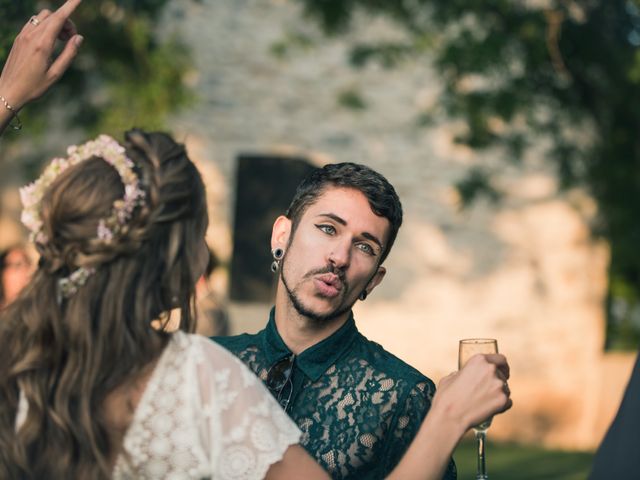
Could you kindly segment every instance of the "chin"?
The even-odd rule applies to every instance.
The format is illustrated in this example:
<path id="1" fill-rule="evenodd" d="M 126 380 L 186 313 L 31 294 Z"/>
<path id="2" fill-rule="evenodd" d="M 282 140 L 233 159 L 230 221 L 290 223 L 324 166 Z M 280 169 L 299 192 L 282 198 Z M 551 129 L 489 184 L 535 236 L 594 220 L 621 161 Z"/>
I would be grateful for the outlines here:
<path id="1" fill-rule="evenodd" d="M 324 304 L 319 306 L 316 302 L 301 302 L 299 298 L 291 298 L 293 305 L 299 314 L 310 319 L 319 325 L 328 323 L 347 312 L 351 310 L 351 305 L 327 305 L 326 302 L 319 302 Z"/>
<path id="2" fill-rule="evenodd" d="M 317 292 L 311 285 L 306 285 L 302 288 L 290 289 L 283 275 L 281 278 L 291 304 L 299 314 L 310 319 L 319 325 L 325 324 L 349 311 L 353 304 L 349 305 L 345 303 L 344 295 L 340 295 L 330 298 L 319 296 Z"/>

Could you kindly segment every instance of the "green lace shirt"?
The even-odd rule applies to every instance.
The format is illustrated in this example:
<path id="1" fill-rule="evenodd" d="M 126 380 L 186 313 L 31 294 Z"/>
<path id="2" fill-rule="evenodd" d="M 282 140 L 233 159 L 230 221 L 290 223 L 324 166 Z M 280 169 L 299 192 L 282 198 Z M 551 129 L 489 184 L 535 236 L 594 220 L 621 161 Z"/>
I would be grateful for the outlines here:
<path id="1" fill-rule="evenodd" d="M 292 376 L 293 388 L 288 413 L 302 431 L 301 443 L 334 479 L 382 479 L 395 467 L 410 444 L 430 406 L 435 390 L 433 382 L 418 371 L 359 333 L 352 315 L 343 326 L 328 338 L 306 350 L 296 357 Z M 292 354 L 276 330 L 273 308 L 266 329 L 254 334 L 244 334 L 232 337 L 218 337 L 212 338 L 237 356 L 264 381 L 271 366 Z M 452 459 L 444 478 L 448 480 L 456 479 L 456 468 Z"/>

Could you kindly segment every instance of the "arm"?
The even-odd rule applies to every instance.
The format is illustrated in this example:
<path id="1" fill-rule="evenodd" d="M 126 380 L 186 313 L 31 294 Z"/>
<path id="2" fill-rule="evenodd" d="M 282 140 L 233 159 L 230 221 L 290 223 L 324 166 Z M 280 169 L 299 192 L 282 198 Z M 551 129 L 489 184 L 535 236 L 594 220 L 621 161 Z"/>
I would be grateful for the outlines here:
<path id="1" fill-rule="evenodd" d="M 400 463 L 388 478 L 407 480 L 436 480 L 442 477 L 454 449 L 465 432 L 474 425 L 495 414 L 503 412 L 511 407 L 510 393 L 506 385 L 509 374 L 509 368 L 505 357 L 498 354 L 492 355 L 478 355 L 472 358 L 462 370 L 443 379 L 434 398 L 432 406 L 416 437 Z"/>
<path id="2" fill-rule="evenodd" d="M 77 34 L 75 27 L 68 18 L 82 0 L 68 0 L 55 12 L 44 10 L 27 22 L 16 38 L 0 75 L 0 95 L 4 100 L 0 99 L 0 135 L 4 131 L 24 105 L 44 94 L 62 75 L 72 62 L 82 41 L 83 37 Z M 57 38 L 66 42 L 66 46 L 56 58 L 52 57 Z"/>
<path id="3" fill-rule="evenodd" d="M 474 425 L 495 414 L 503 412 L 511 407 L 510 393 L 505 383 L 509 376 L 509 368 L 505 357 L 498 354 L 492 355 L 478 355 L 471 359 L 461 371 L 450 375 L 442 380 L 431 407 L 414 440 L 399 464 L 387 478 L 391 480 L 438 480 L 442 478 L 453 451 L 464 433 Z M 303 477 L 307 480 L 317 480 L 330 478 L 316 463 L 314 459 L 299 445 L 293 445 L 288 448 L 281 461 L 273 464 L 265 477 L 270 480 Z"/>
<path id="4" fill-rule="evenodd" d="M 281 461 L 273 464 L 267 472 L 265 480 L 285 480 L 295 478 L 305 478 L 305 480 L 329 480 L 330 477 L 301 445 L 297 444 L 289 447 L 286 451 Z"/>

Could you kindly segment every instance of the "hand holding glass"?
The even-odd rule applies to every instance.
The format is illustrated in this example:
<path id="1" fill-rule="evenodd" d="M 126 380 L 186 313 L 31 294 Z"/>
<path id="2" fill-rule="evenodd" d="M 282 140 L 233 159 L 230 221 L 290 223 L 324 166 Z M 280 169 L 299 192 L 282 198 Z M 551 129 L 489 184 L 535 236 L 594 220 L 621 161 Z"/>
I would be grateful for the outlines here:
<path id="1" fill-rule="evenodd" d="M 470 358 L 477 354 L 485 354 L 498 353 L 497 341 L 494 339 L 473 338 L 475 339 L 464 339 L 459 341 L 459 369 L 463 368 Z M 491 417 L 480 424 L 474 427 L 474 430 L 478 444 L 478 456 L 476 480 L 485 480 L 489 478 L 486 473 L 485 452 L 485 443 L 486 431 L 491 424 Z"/>

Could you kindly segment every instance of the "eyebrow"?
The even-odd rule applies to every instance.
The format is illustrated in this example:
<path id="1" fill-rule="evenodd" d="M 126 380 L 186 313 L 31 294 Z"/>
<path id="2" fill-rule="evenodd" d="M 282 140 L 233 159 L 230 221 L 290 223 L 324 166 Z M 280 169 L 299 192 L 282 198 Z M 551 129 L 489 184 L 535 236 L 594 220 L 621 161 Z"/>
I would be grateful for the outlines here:
<path id="1" fill-rule="evenodd" d="M 327 217 L 344 226 L 347 226 L 347 221 L 340 217 L 332 213 L 322 213 L 317 216 Z M 373 242 L 378 245 L 381 250 L 384 248 L 382 242 L 374 235 L 368 232 L 364 232 L 360 235 L 364 238 Z"/>

